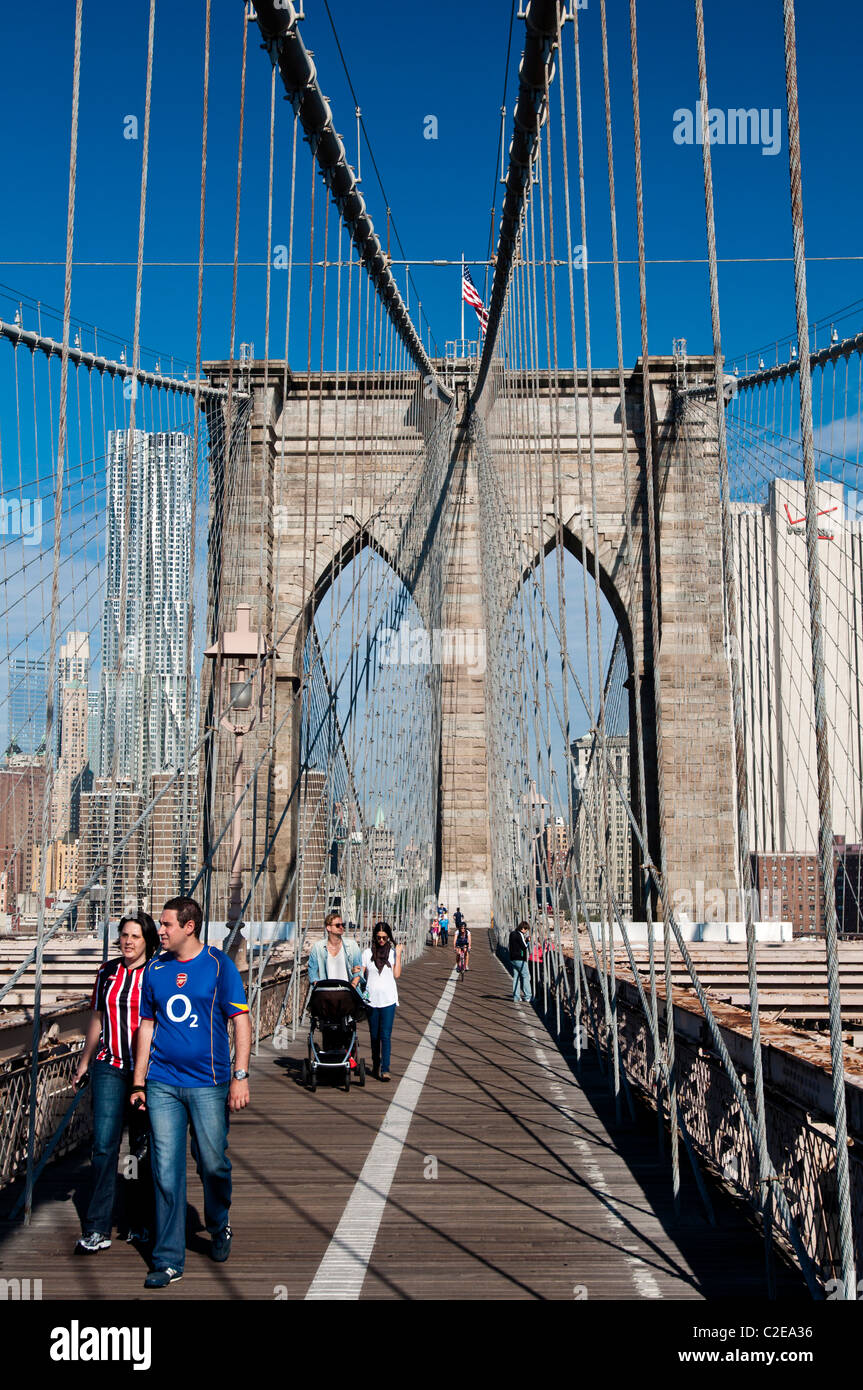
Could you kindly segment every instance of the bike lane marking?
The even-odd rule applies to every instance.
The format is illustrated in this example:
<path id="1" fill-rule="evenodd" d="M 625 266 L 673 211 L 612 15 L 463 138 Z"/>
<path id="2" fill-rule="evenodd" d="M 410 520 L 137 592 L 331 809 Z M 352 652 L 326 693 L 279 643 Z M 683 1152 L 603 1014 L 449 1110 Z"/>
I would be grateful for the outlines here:
<path id="1" fill-rule="evenodd" d="M 457 978 L 453 971 L 384 1117 L 379 1131 L 304 1300 L 355 1300 L 359 1299 L 391 1187 L 414 1113 L 432 1062 L 456 988 Z"/>

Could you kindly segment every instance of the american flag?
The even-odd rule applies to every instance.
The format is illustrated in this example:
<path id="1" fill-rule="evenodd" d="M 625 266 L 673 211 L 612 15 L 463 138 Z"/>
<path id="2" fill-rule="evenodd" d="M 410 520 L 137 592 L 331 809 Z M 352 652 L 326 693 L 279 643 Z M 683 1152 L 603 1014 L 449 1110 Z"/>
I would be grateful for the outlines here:
<path id="1" fill-rule="evenodd" d="M 463 271 L 463 300 L 473 307 L 477 314 L 479 320 L 481 333 L 485 334 L 487 327 L 488 315 L 481 298 L 472 280 L 469 270 L 465 267 Z"/>

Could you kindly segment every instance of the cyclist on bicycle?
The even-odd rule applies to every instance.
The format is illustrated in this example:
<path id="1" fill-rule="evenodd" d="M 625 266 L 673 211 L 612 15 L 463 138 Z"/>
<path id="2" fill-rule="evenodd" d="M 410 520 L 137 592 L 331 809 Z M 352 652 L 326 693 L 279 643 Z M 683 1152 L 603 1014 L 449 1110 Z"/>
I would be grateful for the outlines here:
<path id="1" fill-rule="evenodd" d="M 460 953 L 463 953 L 465 970 L 469 969 L 469 957 L 471 945 L 471 935 L 463 918 L 454 939 L 454 947 L 458 963 Z"/>

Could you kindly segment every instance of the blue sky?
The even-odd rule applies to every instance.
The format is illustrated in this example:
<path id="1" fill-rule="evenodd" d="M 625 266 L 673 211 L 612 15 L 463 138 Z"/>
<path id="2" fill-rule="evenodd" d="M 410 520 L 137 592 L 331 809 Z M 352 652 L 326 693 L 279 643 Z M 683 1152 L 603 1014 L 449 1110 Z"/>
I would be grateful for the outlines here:
<path id="1" fill-rule="evenodd" d="M 331 0 L 331 8 L 402 244 L 411 258 L 468 256 L 479 285 L 487 253 L 510 4 L 403 6 L 382 0 L 374 9 Z M 6 6 L 0 16 L 8 129 L 0 156 L 5 209 L 0 256 L 0 283 L 49 304 L 62 303 L 62 268 L 11 263 L 63 259 L 74 4 L 57 0 L 38 7 Z M 141 143 L 123 139 L 125 115 L 143 115 L 147 0 L 131 0 L 119 10 L 107 0 L 85 0 L 76 256 L 80 260 L 135 261 Z M 863 197 L 856 130 L 863 17 L 857 4 L 843 0 L 831 5 L 797 4 L 808 254 L 812 257 L 858 254 Z M 641 73 L 648 255 L 652 258 L 703 258 L 705 241 L 700 148 L 673 143 L 673 112 L 698 98 L 693 7 L 689 0 L 641 6 Z M 196 260 L 197 250 L 204 0 L 158 1 L 146 260 Z M 791 248 L 784 129 L 782 151 L 774 158 L 751 146 L 713 147 L 720 256 L 788 256 Z M 739 10 L 707 0 L 706 9 L 711 106 L 785 108 L 781 4 L 759 0 Z M 242 9 L 239 0 L 214 0 L 207 259 L 231 261 Z M 596 365 L 614 365 L 609 272 L 601 263 L 609 244 L 597 0 L 579 13 L 584 77 L 589 247 Z M 794 324 L 791 267 L 786 263 L 722 265 L 721 280 L 724 343 L 729 356 L 789 335 Z M 249 46 L 241 262 L 265 259 L 269 62 L 252 27 Z M 673 336 L 687 337 L 691 352 L 710 348 L 706 266 L 653 265 L 648 281 L 651 350 L 669 353 Z M 141 341 L 163 352 L 194 356 L 195 269 L 154 267 L 145 269 Z M 627 10 L 625 0 L 609 0 L 621 255 L 635 256 Z M 75 268 L 73 313 L 127 338 L 133 316 L 133 268 Z M 356 148 L 353 104 L 323 4 L 308 0 L 303 32 L 350 153 Z M 863 297 L 863 261 L 812 262 L 808 268 L 812 319 Z M 417 268 L 413 273 L 438 344 L 459 332 L 459 277 L 457 269 Z M 211 266 L 205 276 L 204 355 L 224 356 L 229 332 L 230 269 Z M 287 241 L 287 191 L 290 169 L 290 108 L 278 100 L 274 241 Z M 237 340 L 263 341 L 263 267 L 241 269 Z M 626 358 L 638 355 L 635 267 L 622 268 Z M 386 226 L 385 207 L 366 150 L 362 153 L 363 188 L 379 231 Z M 524 24 L 515 19 L 507 98 L 511 111 Z M 298 186 L 307 199 L 309 157 L 301 147 Z M 438 140 L 423 139 L 424 117 L 437 116 Z M 574 105 L 572 72 L 567 73 L 569 101 Z"/>
<path id="2" fill-rule="evenodd" d="M 466 257 L 483 289 L 493 201 L 500 199 L 497 154 L 511 4 L 404 6 L 382 0 L 371 10 L 344 0 L 329 3 L 401 244 L 411 260 Z M 143 125 L 148 0 L 85 0 L 72 315 L 87 348 L 98 325 L 100 348 L 113 357 L 131 340 L 142 143 L 124 138 L 132 115 Z M 0 13 L 7 121 L 0 157 L 4 212 L 0 242 L 0 317 L 11 319 L 20 295 L 25 326 L 36 327 L 35 301 L 58 307 L 63 297 L 74 8 L 73 0 L 48 0 L 37 8 L 7 4 Z M 700 147 L 674 142 L 675 113 L 698 100 L 694 11 L 691 0 L 640 1 L 640 64 L 651 351 L 669 354 L 673 337 L 686 337 L 691 354 L 711 348 Z M 141 339 L 166 371 L 194 358 L 201 132 L 204 0 L 158 0 Z M 860 255 L 863 202 L 857 129 L 863 16 L 852 0 L 821 6 L 802 0 L 797 5 L 810 319 L 823 319 L 821 343 L 837 310 L 863 299 L 863 259 L 817 260 Z M 722 307 L 724 347 L 729 357 L 776 343 L 785 359 L 794 323 L 786 131 L 781 125 L 782 150 L 772 157 L 756 145 L 716 145 L 713 149 Z M 213 0 L 203 357 L 222 358 L 228 353 L 243 5 L 237 0 Z M 744 10 L 705 0 L 711 107 L 785 111 L 783 36 L 780 0 L 754 0 Z M 249 30 L 237 334 L 263 356 L 270 64 L 254 25 Z M 579 12 L 584 98 L 587 218 L 594 366 L 615 366 L 607 181 L 597 0 Z M 636 258 L 627 0 L 608 0 L 620 255 Z M 354 104 L 323 0 L 307 0 L 302 30 L 352 160 L 356 153 Z M 459 335 L 461 305 L 459 268 L 413 266 L 410 304 L 420 295 L 437 345 Z M 273 242 L 287 243 L 292 113 L 278 88 Z M 28 482 L 28 442 L 19 480 L 9 423 L 15 416 L 11 368 L 5 358 L 0 380 L 4 489 Z M 88 581 L 69 569 L 65 594 L 88 611 L 84 626 L 98 626 L 100 516 L 89 521 L 93 574 Z M 622 265 L 624 359 L 633 363 L 640 351 L 636 266 Z M 298 150 L 296 257 L 308 256 L 307 207 L 312 174 L 308 148 Z M 386 207 L 365 143 L 362 150 L 363 190 L 377 229 L 385 237 Z M 274 271 L 271 357 L 283 353 L 285 273 Z M 507 147 L 525 24 L 516 18 L 506 85 Z M 45 628 L 46 605 L 39 593 L 26 603 L 26 618 L 4 620 L 10 646 L 20 625 Z M 295 369 L 306 366 L 302 307 L 296 317 L 288 355 Z M 75 503 L 81 516 L 98 510 L 101 484 L 95 475 Z M 574 173 L 574 80 L 569 56 L 565 68 Z M 861 328 L 862 304 L 838 324 L 841 336 Z M 18 587 L 37 590 L 35 558 Z M 59 323 L 43 308 L 43 330 L 59 336 Z M 437 119 L 437 140 L 424 139 L 429 115 Z M 302 277 L 296 273 L 294 301 L 302 306 Z"/>

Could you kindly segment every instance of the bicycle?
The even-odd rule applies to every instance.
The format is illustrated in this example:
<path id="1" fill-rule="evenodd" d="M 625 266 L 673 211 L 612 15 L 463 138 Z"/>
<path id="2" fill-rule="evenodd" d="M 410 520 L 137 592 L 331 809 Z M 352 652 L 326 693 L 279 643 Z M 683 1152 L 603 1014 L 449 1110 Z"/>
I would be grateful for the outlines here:
<path id="1" fill-rule="evenodd" d="M 463 981 L 465 972 L 467 948 L 456 948 L 456 961 L 457 983 Z"/>

